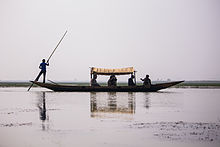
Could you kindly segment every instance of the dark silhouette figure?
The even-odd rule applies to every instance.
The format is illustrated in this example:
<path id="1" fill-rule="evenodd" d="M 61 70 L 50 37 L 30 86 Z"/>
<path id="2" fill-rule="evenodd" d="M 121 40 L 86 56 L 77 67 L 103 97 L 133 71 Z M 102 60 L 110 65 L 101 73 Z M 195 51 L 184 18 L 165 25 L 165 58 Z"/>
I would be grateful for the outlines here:
<path id="1" fill-rule="evenodd" d="M 46 119 L 46 109 L 45 96 L 45 92 L 43 92 L 43 96 L 42 99 L 43 97 L 42 101 L 43 101 L 41 105 L 39 102 L 38 106 L 40 114 L 40 119 L 43 121 L 47 120 Z"/>
<path id="2" fill-rule="evenodd" d="M 148 88 L 150 88 L 151 84 L 151 80 L 149 79 L 149 75 L 145 75 L 147 76 L 143 79 L 142 78 L 140 79 L 145 82 L 142 84 Z"/>
<path id="3" fill-rule="evenodd" d="M 109 80 L 108 81 L 108 86 L 117 86 L 117 79 L 115 75 L 111 75 Z"/>
<path id="4" fill-rule="evenodd" d="M 47 114 L 46 104 L 46 100 L 45 96 L 46 98 L 46 93 L 44 92 L 42 92 L 39 98 L 39 103 L 38 101 L 37 106 L 39 110 L 39 117 L 42 122 L 42 129 L 43 131 L 48 130 L 49 130 L 50 126 L 49 128 L 49 123 L 48 123 L 44 122 L 47 120 L 47 122 L 49 122 L 49 116 Z"/>
<path id="5" fill-rule="evenodd" d="M 134 75 L 130 75 L 132 76 L 128 79 L 128 86 L 135 86 L 136 85 L 133 80 L 134 79 Z"/>
<path id="6" fill-rule="evenodd" d="M 49 63 L 45 63 L 45 59 L 43 59 L 42 62 L 39 67 L 41 70 L 39 74 L 35 80 L 36 81 L 38 81 L 41 75 L 43 74 L 43 83 L 45 83 L 46 71 L 46 66 L 49 66 Z"/>
<path id="7" fill-rule="evenodd" d="M 93 77 L 91 81 L 91 86 L 101 86 L 97 83 L 96 78 L 97 80 L 97 74 L 93 74 Z"/>

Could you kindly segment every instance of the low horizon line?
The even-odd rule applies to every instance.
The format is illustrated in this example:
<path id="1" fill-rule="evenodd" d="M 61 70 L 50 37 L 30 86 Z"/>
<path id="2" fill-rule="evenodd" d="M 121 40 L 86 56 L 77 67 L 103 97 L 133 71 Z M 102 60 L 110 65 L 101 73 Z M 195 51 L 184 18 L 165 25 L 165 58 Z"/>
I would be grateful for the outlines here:
<path id="1" fill-rule="evenodd" d="M 220 80 L 182 80 L 185 82 L 220 82 Z M 10 82 L 8 83 L 16 82 L 14 83 L 19 82 L 17 83 L 21 82 L 24 83 L 28 83 L 31 81 L 25 80 L 0 80 L 0 82 Z M 59 81 L 53 81 L 56 82 L 71 83 L 90 83 L 90 81 L 73 81 L 61 80 Z M 163 82 L 178 81 L 182 81 L 180 80 L 152 80 L 152 82 Z M 117 82 L 123 83 L 127 83 L 127 81 L 119 81 Z M 108 81 L 106 81 L 99 81 L 99 83 L 104 83 Z M 142 83 L 141 81 L 137 81 L 137 83 Z"/>

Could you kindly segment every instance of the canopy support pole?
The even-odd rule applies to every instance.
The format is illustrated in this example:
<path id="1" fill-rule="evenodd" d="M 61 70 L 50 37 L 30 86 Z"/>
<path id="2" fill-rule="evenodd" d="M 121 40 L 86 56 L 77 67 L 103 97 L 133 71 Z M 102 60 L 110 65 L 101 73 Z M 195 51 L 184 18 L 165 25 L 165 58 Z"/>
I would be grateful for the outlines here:
<path id="1" fill-rule="evenodd" d="M 135 79 L 134 78 L 135 84 L 136 86 L 136 71 L 134 71 L 134 75 Z"/>
<path id="2" fill-rule="evenodd" d="M 92 74 L 92 68 L 90 68 L 90 84 L 91 86 Z"/>

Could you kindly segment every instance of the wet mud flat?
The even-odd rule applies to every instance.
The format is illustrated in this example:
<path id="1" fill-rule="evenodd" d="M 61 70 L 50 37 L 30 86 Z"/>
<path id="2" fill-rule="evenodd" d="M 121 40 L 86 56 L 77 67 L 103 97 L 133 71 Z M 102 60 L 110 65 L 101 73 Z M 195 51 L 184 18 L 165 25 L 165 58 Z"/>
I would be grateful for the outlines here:
<path id="1" fill-rule="evenodd" d="M 145 123 L 137 123 L 130 125 L 131 128 L 138 129 L 143 129 L 147 131 L 150 130 L 152 131 L 154 136 L 160 139 L 165 140 L 173 141 L 190 142 L 216 142 L 220 143 L 220 123 L 199 123 L 187 122 L 179 121 L 177 122 L 165 122 Z"/>

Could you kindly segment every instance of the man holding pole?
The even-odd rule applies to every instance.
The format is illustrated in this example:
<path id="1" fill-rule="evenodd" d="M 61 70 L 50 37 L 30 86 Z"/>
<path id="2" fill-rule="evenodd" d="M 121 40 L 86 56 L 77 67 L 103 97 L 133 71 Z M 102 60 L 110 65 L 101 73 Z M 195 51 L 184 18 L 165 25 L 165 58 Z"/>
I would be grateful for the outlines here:
<path id="1" fill-rule="evenodd" d="M 52 56 L 61 42 L 65 36 L 67 32 L 68 31 L 66 31 L 60 41 L 59 41 L 57 45 L 49 57 L 46 63 L 44 58 L 42 61 L 42 62 L 39 67 L 41 70 L 39 74 L 35 80 L 36 81 L 38 81 L 41 75 L 43 74 L 43 83 L 45 83 L 46 70 L 46 66 L 49 66 L 49 61 Z M 34 83 L 32 81 L 32 83 L 28 89 L 28 92 L 30 90 Z"/>
<path id="2" fill-rule="evenodd" d="M 45 63 L 45 59 L 43 59 L 42 62 L 39 67 L 41 70 L 39 74 L 35 80 L 36 81 L 38 81 L 41 75 L 43 74 L 43 83 L 45 83 L 46 71 L 46 66 L 50 66 L 49 65 L 48 61 L 47 63 Z"/>

